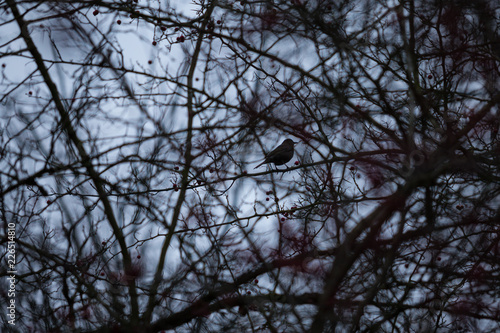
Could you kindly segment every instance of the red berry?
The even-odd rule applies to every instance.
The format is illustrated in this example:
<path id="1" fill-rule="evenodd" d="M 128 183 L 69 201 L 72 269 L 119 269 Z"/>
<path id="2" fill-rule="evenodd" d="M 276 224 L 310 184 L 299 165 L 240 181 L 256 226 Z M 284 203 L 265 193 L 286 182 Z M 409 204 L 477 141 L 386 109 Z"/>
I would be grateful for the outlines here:
<path id="1" fill-rule="evenodd" d="M 32 91 L 29 91 L 28 94 L 31 95 L 33 94 Z"/>
<path id="2" fill-rule="evenodd" d="M 137 259 L 140 259 L 141 257 L 141 255 L 137 255 Z"/>
<path id="3" fill-rule="evenodd" d="M 430 73 L 428 76 L 428 79 L 432 79 L 433 77 Z"/>
<path id="4" fill-rule="evenodd" d="M 164 26 L 162 26 L 160 27 L 161 31 L 165 31 L 168 29 Z"/>
<path id="5" fill-rule="evenodd" d="M 46 202 L 47 204 L 51 204 L 51 200 L 47 200 Z"/>
<path id="6" fill-rule="evenodd" d="M 215 170 L 211 168 L 209 171 L 210 173 L 214 173 Z"/>
<path id="7" fill-rule="evenodd" d="M 440 261 L 441 261 L 441 257 L 438 257 L 437 260 Z"/>
<path id="8" fill-rule="evenodd" d="M 179 40 L 181 43 L 185 41 L 185 38 L 182 34 L 179 38 Z"/>
<path id="9" fill-rule="evenodd" d="M 247 291 L 247 294 L 250 295 L 251 293 L 251 291 Z"/>
<path id="10" fill-rule="evenodd" d="M 404 265 L 406 269 L 407 268 L 409 267 L 409 264 L 406 264 Z"/>
<path id="11" fill-rule="evenodd" d="M 173 30 L 176 32 L 179 31 L 179 27 L 177 27 Z"/>
<path id="12" fill-rule="evenodd" d="M 102 241 L 102 244 L 103 246 L 106 245 L 106 241 Z"/>
<path id="13" fill-rule="evenodd" d="M 152 64 L 152 60 L 150 60 L 149 59 L 148 64 Z"/>
<path id="14" fill-rule="evenodd" d="M 175 165 L 174 170 L 179 170 L 179 168 L 180 167 L 176 166 Z"/>
<path id="15" fill-rule="evenodd" d="M 154 40 L 152 43 L 153 46 L 156 46 L 157 44 L 156 40 L 155 42 Z"/>
<path id="16" fill-rule="evenodd" d="M 122 21 L 121 23 L 121 20 L 117 20 L 116 24 L 117 23 L 119 25 L 121 25 Z"/>
<path id="17" fill-rule="evenodd" d="M 217 20 L 217 24 L 221 24 L 221 20 Z"/>
<path id="18" fill-rule="evenodd" d="M 199 78 L 197 77 L 196 76 L 195 81 L 199 81 Z"/>
<path id="19" fill-rule="evenodd" d="M 244 169 L 242 172 L 243 175 L 246 175 L 247 173 L 246 169 L 245 171 Z"/>
<path id="20" fill-rule="evenodd" d="M 106 274 L 103 272 L 101 272 L 100 275 L 103 276 Z"/>
<path id="21" fill-rule="evenodd" d="M 299 165 L 299 161 L 295 161 L 294 165 L 295 163 L 295 165 Z"/>
<path id="22" fill-rule="evenodd" d="M 257 279 L 255 279 L 254 282 L 256 284 L 260 281 Z"/>
<path id="23" fill-rule="evenodd" d="M 282 217 L 281 220 L 283 222 L 287 219 L 284 217 Z"/>
<path id="24" fill-rule="evenodd" d="M 97 9 L 93 11 L 93 15 L 96 16 L 100 13 L 99 12 Z"/>
<path id="25" fill-rule="evenodd" d="M 6 64 L 4 62 L 2 65 L 2 68 L 5 68 L 6 66 Z"/>
<path id="26" fill-rule="evenodd" d="M 266 197 L 266 201 L 269 201 L 271 199 L 268 197 Z"/>

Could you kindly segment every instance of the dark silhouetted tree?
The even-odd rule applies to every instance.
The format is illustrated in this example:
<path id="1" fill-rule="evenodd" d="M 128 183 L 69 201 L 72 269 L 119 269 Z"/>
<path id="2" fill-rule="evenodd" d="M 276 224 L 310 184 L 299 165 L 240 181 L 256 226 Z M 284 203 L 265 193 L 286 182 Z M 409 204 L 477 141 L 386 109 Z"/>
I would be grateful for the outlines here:
<path id="1" fill-rule="evenodd" d="M 1 142 L 0 151 L 1 283 L 2 332 L 496 332 L 500 330 L 500 144 L 499 131 L 500 73 L 500 4 L 493 0 L 462 1 L 428 0 L 377 1 L 373 0 L 291 0 L 150 1 L 4 1 L 0 4 Z M 265 155 L 288 137 L 297 142 L 294 158 L 284 166 L 253 169 Z M 11 271 L 16 270 L 15 296 L 9 293 Z M 15 300 L 15 327 L 6 307 Z"/>

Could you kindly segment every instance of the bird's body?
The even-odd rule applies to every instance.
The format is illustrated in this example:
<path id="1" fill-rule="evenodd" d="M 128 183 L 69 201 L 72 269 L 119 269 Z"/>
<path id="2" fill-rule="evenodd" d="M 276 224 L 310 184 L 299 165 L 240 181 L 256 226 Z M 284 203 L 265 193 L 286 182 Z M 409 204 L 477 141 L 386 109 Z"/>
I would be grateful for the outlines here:
<path id="1" fill-rule="evenodd" d="M 282 165 L 288 162 L 293 158 L 294 152 L 294 146 L 295 142 L 290 139 L 286 139 L 282 144 L 266 155 L 266 159 L 254 168 L 257 168 L 264 164 L 274 163 L 275 166 Z"/>

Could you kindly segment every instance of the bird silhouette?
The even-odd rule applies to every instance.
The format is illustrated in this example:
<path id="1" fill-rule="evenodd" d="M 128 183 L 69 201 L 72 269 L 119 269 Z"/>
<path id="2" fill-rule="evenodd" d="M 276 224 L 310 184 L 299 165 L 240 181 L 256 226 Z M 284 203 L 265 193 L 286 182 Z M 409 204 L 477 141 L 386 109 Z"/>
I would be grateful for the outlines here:
<path id="1" fill-rule="evenodd" d="M 253 169 L 257 168 L 265 164 L 274 163 L 275 166 L 282 165 L 288 162 L 293 158 L 294 152 L 294 145 L 297 143 L 290 139 L 285 139 L 283 143 L 266 155 L 265 160 Z"/>

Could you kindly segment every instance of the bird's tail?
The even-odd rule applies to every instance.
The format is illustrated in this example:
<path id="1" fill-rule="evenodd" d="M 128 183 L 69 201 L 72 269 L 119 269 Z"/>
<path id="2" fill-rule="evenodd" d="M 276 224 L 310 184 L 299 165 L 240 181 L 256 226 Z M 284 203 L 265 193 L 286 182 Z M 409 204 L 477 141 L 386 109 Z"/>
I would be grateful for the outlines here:
<path id="1" fill-rule="evenodd" d="M 255 169 L 263 165 L 264 163 L 265 165 L 265 161 L 261 163 L 255 167 L 253 168 Z"/>

